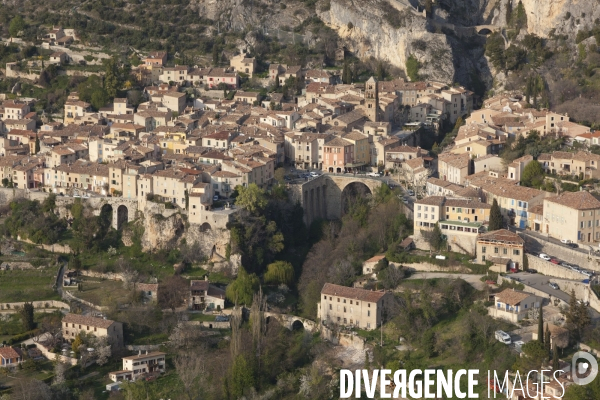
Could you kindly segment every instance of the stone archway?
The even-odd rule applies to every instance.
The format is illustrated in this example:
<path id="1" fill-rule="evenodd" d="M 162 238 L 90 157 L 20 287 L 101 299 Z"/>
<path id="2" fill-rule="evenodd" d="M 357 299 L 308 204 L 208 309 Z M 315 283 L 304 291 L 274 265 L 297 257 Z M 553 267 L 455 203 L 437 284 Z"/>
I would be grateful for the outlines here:
<path id="1" fill-rule="evenodd" d="M 298 320 L 294 320 L 291 325 L 291 330 L 294 331 L 298 331 L 303 330 L 305 329 L 304 324 L 301 320 L 297 319 Z"/>
<path id="2" fill-rule="evenodd" d="M 355 181 L 350 183 L 346 185 L 342 191 L 341 196 L 341 200 L 340 204 L 341 210 L 341 216 L 345 215 L 355 204 L 367 200 L 372 196 L 372 192 L 370 188 L 364 183 L 359 181 Z"/>
<path id="3" fill-rule="evenodd" d="M 101 207 L 99 216 L 101 225 L 105 225 L 105 228 L 108 229 L 113 223 L 113 215 L 114 213 L 113 208 L 111 204 L 105 204 Z"/>
<path id="4" fill-rule="evenodd" d="M 200 229 L 201 232 L 206 232 L 210 230 L 211 230 L 211 226 L 208 222 L 204 222 L 206 223 L 201 224 Z"/>
<path id="5" fill-rule="evenodd" d="M 129 215 L 129 212 L 127 206 L 123 205 L 119 205 L 117 209 L 117 219 L 116 229 L 118 230 L 122 229 L 123 225 L 128 222 L 129 218 L 128 213 Z"/>

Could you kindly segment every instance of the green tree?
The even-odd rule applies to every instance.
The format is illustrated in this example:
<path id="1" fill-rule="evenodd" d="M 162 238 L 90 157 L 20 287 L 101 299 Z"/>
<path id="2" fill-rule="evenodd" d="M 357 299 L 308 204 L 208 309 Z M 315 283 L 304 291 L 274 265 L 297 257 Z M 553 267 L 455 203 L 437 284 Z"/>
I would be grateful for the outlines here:
<path id="1" fill-rule="evenodd" d="M 540 343 L 544 343 L 544 336 L 543 307 L 541 304 L 539 309 L 538 324 L 538 331 L 537 329 L 538 339 L 537 339 Z"/>
<path id="2" fill-rule="evenodd" d="M 286 183 L 285 182 L 285 169 L 283 168 L 277 168 L 274 172 L 274 177 L 276 181 L 280 184 Z"/>
<path id="3" fill-rule="evenodd" d="M 539 188 L 543 184 L 544 180 L 544 172 L 541 164 L 538 161 L 534 160 L 527 164 L 523 170 L 521 177 L 521 185 L 523 186 Z"/>
<path id="4" fill-rule="evenodd" d="M 40 145 L 40 140 L 37 134 L 36 135 L 35 145 L 34 154 L 38 154 L 40 151 L 41 150 Z"/>
<path id="5" fill-rule="evenodd" d="M 584 303 L 578 304 L 574 290 L 572 290 L 570 295 L 569 308 L 566 313 L 566 321 L 568 329 L 570 330 L 572 339 L 579 340 L 582 338 L 585 328 L 591 324 L 591 317 Z"/>
<path id="6" fill-rule="evenodd" d="M 522 267 L 523 271 L 528 271 L 529 269 L 529 263 L 528 259 L 527 254 L 524 254 L 523 261 L 523 265 Z"/>
<path id="7" fill-rule="evenodd" d="M 253 214 L 258 214 L 266 208 L 268 202 L 265 191 L 257 186 L 257 185 L 253 183 L 245 187 L 240 185 L 235 188 L 238 192 L 238 196 L 236 199 L 236 205 L 244 208 Z"/>
<path id="8" fill-rule="evenodd" d="M 17 37 L 21 31 L 22 32 L 25 28 L 25 22 L 21 16 L 20 15 L 16 15 L 10 22 L 9 27 L 9 32 L 12 38 L 13 37 Z"/>
<path id="9" fill-rule="evenodd" d="M 281 284 L 292 285 L 294 278 L 294 270 L 293 266 L 289 262 L 283 261 L 277 261 L 272 263 L 267 266 L 267 271 L 264 276 L 265 282 L 269 284 Z"/>
<path id="10" fill-rule="evenodd" d="M 518 358 L 516 362 L 513 366 L 513 370 L 518 370 L 522 374 L 526 374 L 532 370 L 539 370 L 540 366 L 548 357 L 547 353 L 542 342 L 538 340 L 534 340 L 536 341 L 531 341 L 522 346 L 522 350 L 525 356 Z"/>
<path id="11" fill-rule="evenodd" d="M 538 316 L 538 340 L 540 343 L 544 343 L 544 308 L 541 304 L 540 307 L 540 312 Z"/>
<path id="12" fill-rule="evenodd" d="M 231 399 L 237 399 L 243 396 L 245 392 L 250 390 L 256 387 L 256 368 L 254 360 L 244 354 L 240 354 L 235 359 L 231 367 L 227 382 L 229 386 L 228 391 Z"/>
<path id="13" fill-rule="evenodd" d="M 79 352 L 79 348 L 84 344 L 83 337 L 82 339 L 81 334 L 77 334 L 73 342 L 72 343 L 71 350 L 77 353 Z"/>
<path id="14" fill-rule="evenodd" d="M 552 351 L 552 367 L 553 371 L 557 371 L 560 367 L 559 365 L 558 348 L 556 345 L 554 345 Z"/>
<path id="15" fill-rule="evenodd" d="M 348 63 L 347 59 L 345 62 L 344 60 L 342 75 L 342 80 L 344 84 L 350 84 L 352 80 L 351 72 Z"/>
<path id="16" fill-rule="evenodd" d="M 428 358 L 434 357 L 435 355 L 435 335 L 433 330 L 431 329 L 427 329 L 429 330 L 426 330 L 422 337 L 421 343 L 423 351 Z"/>
<path id="17" fill-rule="evenodd" d="M 34 308 L 33 303 L 27 302 L 20 308 L 19 312 L 23 328 L 26 331 L 30 331 L 35 328 L 34 315 Z"/>
<path id="18" fill-rule="evenodd" d="M 503 228 L 504 223 L 502 215 L 501 210 L 496 199 L 494 199 L 490 212 L 490 219 L 488 229 L 490 231 L 498 230 Z"/>
<path id="19" fill-rule="evenodd" d="M 424 236 L 427 241 L 433 250 L 439 251 L 443 247 L 444 241 L 442 233 L 438 223 L 436 223 L 431 231 L 427 232 L 426 230 L 421 232 L 426 234 Z"/>
<path id="20" fill-rule="evenodd" d="M 244 268 L 240 266 L 237 278 L 226 287 L 226 296 L 229 301 L 236 304 L 240 304 L 251 305 L 254 293 L 259 289 L 259 278 L 254 274 L 248 274 Z"/>
<path id="21" fill-rule="evenodd" d="M 410 80 L 414 82 L 419 80 L 420 78 L 419 74 L 420 64 L 419 62 L 414 55 L 411 54 L 406 61 L 406 73 Z"/>
<path id="22" fill-rule="evenodd" d="M 544 342 L 545 348 L 548 354 L 550 355 L 551 353 L 551 334 L 547 323 L 546 326 L 544 339 Z"/>
<path id="23" fill-rule="evenodd" d="M 120 88 L 122 83 L 119 78 L 119 69 L 116 58 L 113 57 L 105 61 L 105 67 L 104 86 L 103 84 L 104 89 L 110 98 L 116 98 L 117 92 Z"/>

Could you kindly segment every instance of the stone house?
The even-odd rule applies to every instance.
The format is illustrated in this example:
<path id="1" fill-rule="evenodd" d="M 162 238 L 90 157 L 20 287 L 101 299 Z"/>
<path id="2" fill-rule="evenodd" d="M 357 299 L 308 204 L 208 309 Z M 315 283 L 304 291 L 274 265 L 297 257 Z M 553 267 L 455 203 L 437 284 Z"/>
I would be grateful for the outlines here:
<path id="1" fill-rule="evenodd" d="M 559 240 L 566 239 L 575 242 L 587 243 L 592 245 L 596 242 L 600 241 L 600 201 L 587 191 L 581 191 L 579 192 L 564 192 L 558 196 L 548 198 L 544 199 L 543 206 L 543 223 L 545 227 L 543 232 Z"/>
<path id="2" fill-rule="evenodd" d="M 339 325 L 353 327 L 370 330 L 379 327 L 382 322 L 383 312 L 384 308 L 393 301 L 391 292 L 367 290 L 357 288 L 353 288 L 326 283 L 321 291 L 321 300 L 318 304 L 319 319 L 323 325 Z"/>
<path id="3" fill-rule="evenodd" d="M 256 68 L 256 59 L 252 57 L 247 57 L 246 54 L 240 54 L 235 56 L 230 59 L 230 66 L 237 72 L 247 74 L 251 79 Z"/>
<path id="4" fill-rule="evenodd" d="M 149 301 L 156 302 L 158 299 L 158 290 L 159 284 L 137 283 L 135 285 L 135 289 L 141 292 L 144 298 L 145 299 Z"/>
<path id="5" fill-rule="evenodd" d="M 5 346 L 0 348 L 0 367 L 5 367 L 5 368 L 18 366 L 23 360 L 22 354 L 21 354 L 20 350 L 9 346 Z"/>
<path id="6" fill-rule="evenodd" d="M 386 259 L 386 255 L 376 255 L 367 260 L 363 262 L 363 268 L 362 266 L 363 275 L 371 274 L 374 273 L 378 263 L 381 261 Z"/>
<path id="7" fill-rule="evenodd" d="M 513 323 L 517 323 L 528 316 L 529 310 L 541 307 L 540 306 L 540 299 L 533 294 L 513 289 L 506 289 L 494 296 L 494 305 L 488 307 L 489 313 L 493 318 L 501 319 Z"/>
<path id="8" fill-rule="evenodd" d="M 81 332 L 100 338 L 107 338 L 108 342 L 114 347 L 123 347 L 123 328 L 122 323 L 106 319 L 69 313 L 62 320 L 62 334 L 64 339 L 70 340 L 74 340 L 77 335 Z"/>
<path id="9" fill-rule="evenodd" d="M 166 371 L 166 366 L 165 359 L 166 353 L 157 351 L 149 353 L 147 351 L 143 354 L 140 350 L 137 355 L 122 357 L 123 369 L 120 371 L 109 372 L 109 379 L 114 382 L 125 381 L 135 381 L 142 376 L 146 374 L 163 373 Z"/>
<path id="10" fill-rule="evenodd" d="M 188 307 L 192 310 L 223 310 L 225 307 L 225 290 L 217 287 L 211 284 L 205 276 L 205 280 L 194 280 L 190 281 L 190 294 Z"/>
<path id="11" fill-rule="evenodd" d="M 503 229 L 485 233 L 480 235 L 477 240 L 477 259 L 481 264 L 493 258 L 502 258 L 507 260 L 506 265 L 517 269 L 522 268 L 524 256 L 524 240 L 516 233 Z"/>

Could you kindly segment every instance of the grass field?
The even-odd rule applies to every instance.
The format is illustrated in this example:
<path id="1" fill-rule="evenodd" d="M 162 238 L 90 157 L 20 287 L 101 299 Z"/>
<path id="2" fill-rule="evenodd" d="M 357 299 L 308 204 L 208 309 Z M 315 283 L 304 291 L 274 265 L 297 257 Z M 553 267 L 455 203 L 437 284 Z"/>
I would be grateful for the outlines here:
<path id="1" fill-rule="evenodd" d="M 60 300 L 60 296 L 52 287 L 55 281 L 55 276 L 57 272 L 57 268 L 46 268 L 41 270 L 18 270 L 0 271 L 0 302 L 15 302 L 45 300 Z"/>
<path id="2" fill-rule="evenodd" d="M 73 288 L 70 293 L 79 298 L 88 301 L 96 305 L 105 305 L 115 301 L 118 303 L 125 303 L 129 302 L 132 291 L 124 288 L 122 281 L 105 280 L 83 277 L 82 282 L 82 291 Z"/>

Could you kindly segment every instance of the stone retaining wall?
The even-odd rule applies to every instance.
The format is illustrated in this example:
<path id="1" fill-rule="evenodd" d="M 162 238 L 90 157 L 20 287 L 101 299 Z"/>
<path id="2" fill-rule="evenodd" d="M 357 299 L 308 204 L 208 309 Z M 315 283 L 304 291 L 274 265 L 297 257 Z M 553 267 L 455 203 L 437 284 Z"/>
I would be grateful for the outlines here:
<path id="1" fill-rule="evenodd" d="M 390 262 L 390 265 L 401 265 L 407 268 L 412 269 L 416 271 L 435 272 L 440 272 L 463 273 L 473 273 L 470 269 L 462 265 L 445 267 L 430 263 L 418 263 L 402 264 L 398 263 Z"/>
<path id="2" fill-rule="evenodd" d="M 567 262 L 576 264 L 583 268 L 595 271 L 600 272 L 600 258 L 589 254 L 560 245 L 525 234 L 520 235 L 526 242 L 526 247 L 527 249 L 547 254 L 551 256 L 556 257 Z"/>
<path id="3" fill-rule="evenodd" d="M 36 312 L 40 309 L 50 308 L 70 310 L 70 306 L 66 303 L 61 301 L 51 300 L 43 300 L 39 301 L 35 301 L 31 302 L 33 305 Z M 8 303 L 0 303 L 0 310 L 14 310 L 15 307 L 20 308 L 26 303 L 24 302 L 12 302 Z"/>
<path id="4" fill-rule="evenodd" d="M 576 280 L 583 280 L 588 278 L 585 275 L 567 268 L 560 266 L 544 260 L 536 256 L 530 254 L 526 254 L 527 259 L 528 257 L 529 268 L 537 270 L 540 273 L 545 275 L 563 279 Z"/>
<path id="5" fill-rule="evenodd" d="M 365 339 L 361 337 L 354 333 L 336 332 L 324 326 L 321 326 L 321 336 L 325 339 L 336 345 L 339 345 L 345 347 L 351 347 L 358 350 L 364 350 L 365 346 Z"/>

